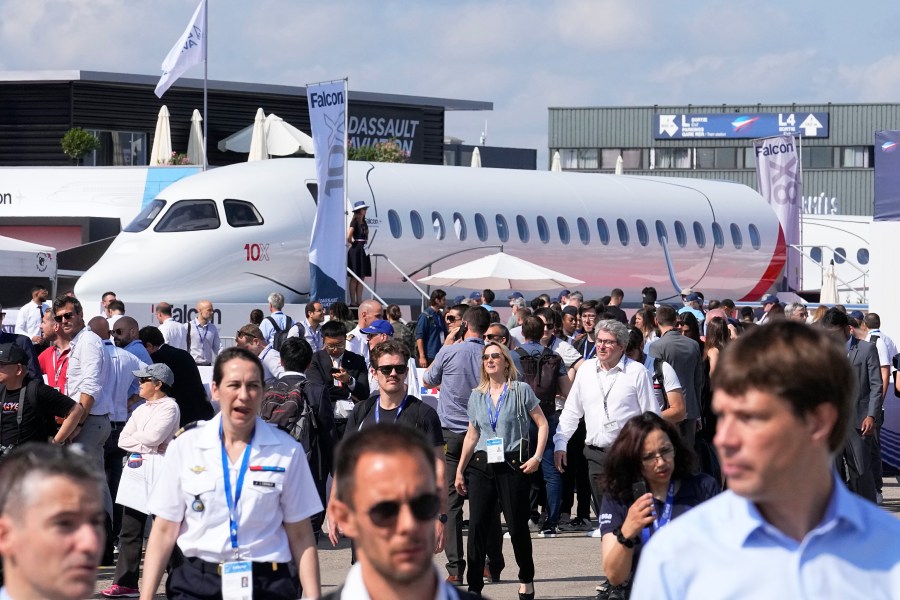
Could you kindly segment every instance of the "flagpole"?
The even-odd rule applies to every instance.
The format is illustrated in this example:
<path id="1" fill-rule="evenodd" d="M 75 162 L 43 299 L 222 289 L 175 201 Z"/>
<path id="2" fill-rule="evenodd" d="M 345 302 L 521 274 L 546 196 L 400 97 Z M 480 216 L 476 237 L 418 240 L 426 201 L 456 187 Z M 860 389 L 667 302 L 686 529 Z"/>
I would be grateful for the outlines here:
<path id="1" fill-rule="evenodd" d="M 208 72 L 208 12 L 209 0 L 204 0 L 206 5 L 204 11 L 204 27 L 203 34 L 205 38 L 203 41 L 204 55 L 203 61 L 204 65 L 203 96 L 203 122 L 204 126 L 203 137 L 204 142 L 203 149 L 204 154 L 203 161 L 203 170 L 207 170 L 208 162 L 208 94 L 207 90 Z"/>

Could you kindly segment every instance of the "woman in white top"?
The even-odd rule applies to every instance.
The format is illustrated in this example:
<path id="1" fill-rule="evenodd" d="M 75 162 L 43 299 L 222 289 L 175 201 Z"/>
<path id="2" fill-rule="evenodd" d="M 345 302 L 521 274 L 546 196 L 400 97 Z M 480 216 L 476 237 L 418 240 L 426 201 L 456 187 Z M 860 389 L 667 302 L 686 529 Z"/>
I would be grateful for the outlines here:
<path id="1" fill-rule="evenodd" d="M 120 550 L 112 586 L 99 592 L 106 597 L 137 597 L 143 535 L 148 516 L 147 501 L 162 465 L 161 456 L 179 428 L 180 411 L 176 401 L 168 395 L 174 382 L 174 375 L 167 365 L 156 362 L 132 373 L 140 380 L 139 394 L 146 402 L 133 411 L 119 437 L 119 447 L 129 452 L 118 490 L 116 502 L 124 507 L 121 531 L 119 536 Z"/>

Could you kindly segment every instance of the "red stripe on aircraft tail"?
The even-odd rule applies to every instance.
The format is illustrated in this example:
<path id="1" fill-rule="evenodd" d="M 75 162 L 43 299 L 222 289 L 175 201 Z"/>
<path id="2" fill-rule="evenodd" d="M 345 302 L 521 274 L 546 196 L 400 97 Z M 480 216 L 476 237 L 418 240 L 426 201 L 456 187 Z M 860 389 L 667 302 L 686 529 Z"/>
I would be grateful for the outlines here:
<path id="1" fill-rule="evenodd" d="M 763 294 L 766 293 L 779 278 L 786 264 L 787 253 L 786 252 L 786 243 L 784 233 L 780 225 L 778 226 L 778 238 L 772 258 L 769 265 L 760 280 L 750 292 L 740 299 L 740 301 L 759 301 Z"/>

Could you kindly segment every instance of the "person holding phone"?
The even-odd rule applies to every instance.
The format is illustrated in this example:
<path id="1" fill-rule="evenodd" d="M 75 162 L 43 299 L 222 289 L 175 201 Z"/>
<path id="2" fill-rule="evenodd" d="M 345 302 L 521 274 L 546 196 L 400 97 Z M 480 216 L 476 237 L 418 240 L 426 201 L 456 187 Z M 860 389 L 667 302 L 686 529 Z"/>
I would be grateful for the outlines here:
<path id="1" fill-rule="evenodd" d="M 642 548 L 656 531 L 691 508 L 714 496 L 721 490 L 714 478 L 705 474 L 694 474 L 696 461 L 695 453 L 683 443 L 676 427 L 656 414 L 648 412 L 632 418 L 626 423 L 609 450 L 602 474 L 604 492 L 600 513 L 603 570 L 612 588 L 609 598 L 615 600 L 627 597 L 627 590 L 636 568 Z"/>

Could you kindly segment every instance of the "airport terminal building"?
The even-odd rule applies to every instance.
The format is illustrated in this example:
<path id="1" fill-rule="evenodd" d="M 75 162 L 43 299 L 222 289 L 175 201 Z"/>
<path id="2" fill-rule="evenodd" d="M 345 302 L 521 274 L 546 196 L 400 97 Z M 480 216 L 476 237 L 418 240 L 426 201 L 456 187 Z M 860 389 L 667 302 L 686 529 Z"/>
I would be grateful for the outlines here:
<path id="1" fill-rule="evenodd" d="M 550 107 L 549 112 L 548 146 L 550 160 L 558 150 L 563 171 L 614 172 L 619 155 L 623 160 L 623 173 L 630 174 L 734 180 L 757 189 L 756 162 L 752 139 L 788 133 L 801 137 L 803 192 L 803 210 L 805 214 L 872 216 L 874 200 L 874 131 L 900 128 L 900 104 L 811 104 L 757 105 L 706 105 L 619 107 Z"/>

